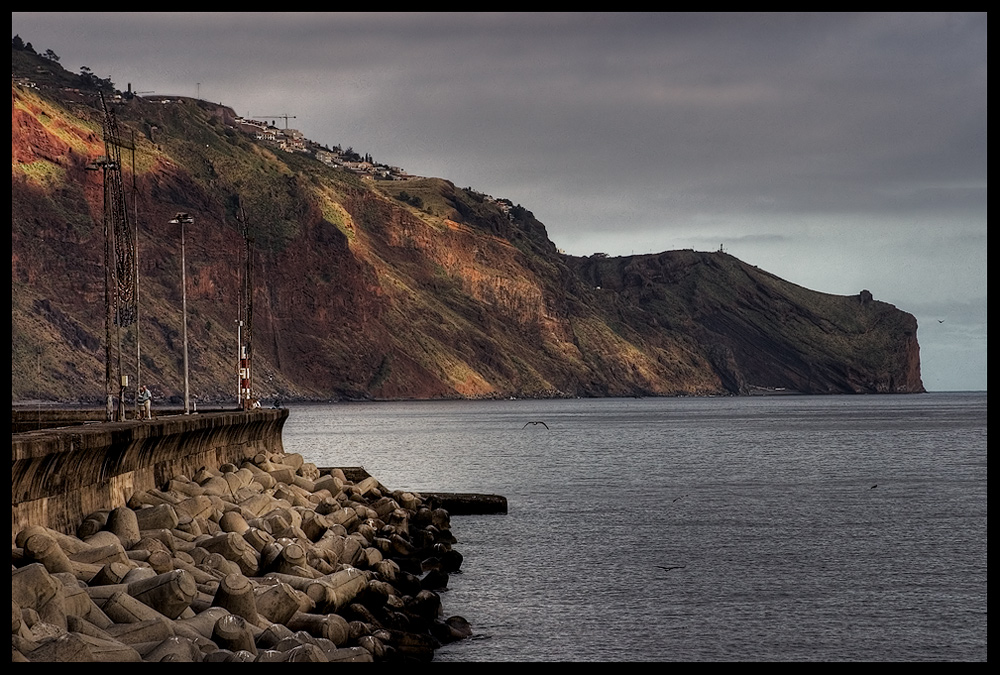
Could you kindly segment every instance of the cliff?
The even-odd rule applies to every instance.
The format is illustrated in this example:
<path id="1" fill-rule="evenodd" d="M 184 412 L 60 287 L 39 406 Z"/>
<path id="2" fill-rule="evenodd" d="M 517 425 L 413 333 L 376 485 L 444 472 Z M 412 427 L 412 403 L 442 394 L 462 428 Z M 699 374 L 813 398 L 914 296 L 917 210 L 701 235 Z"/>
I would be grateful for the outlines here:
<path id="1" fill-rule="evenodd" d="M 191 390 L 198 401 L 235 400 L 237 336 L 244 273 L 245 233 L 252 238 L 254 388 L 260 398 L 399 398 L 747 394 L 760 392 L 859 393 L 922 391 L 914 317 L 865 293 L 836 296 L 803 289 L 722 253 L 679 251 L 624 258 L 576 258 L 560 254 L 530 210 L 437 179 L 380 181 L 326 165 L 307 152 L 285 152 L 243 132 L 231 108 L 194 99 L 111 98 L 108 103 L 130 148 L 121 151 L 130 223 L 138 222 L 139 323 L 121 329 L 123 371 L 136 372 L 135 325 L 139 332 L 141 378 L 161 397 L 178 396 L 183 388 L 179 226 L 168 223 L 180 211 L 195 218 L 185 231 Z M 105 151 L 101 101 L 95 90 L 35 54 L 12 51 L 12 400 L 100 401 L 104 390 L 104 217 L 102 172 L 91 169 Z"/>

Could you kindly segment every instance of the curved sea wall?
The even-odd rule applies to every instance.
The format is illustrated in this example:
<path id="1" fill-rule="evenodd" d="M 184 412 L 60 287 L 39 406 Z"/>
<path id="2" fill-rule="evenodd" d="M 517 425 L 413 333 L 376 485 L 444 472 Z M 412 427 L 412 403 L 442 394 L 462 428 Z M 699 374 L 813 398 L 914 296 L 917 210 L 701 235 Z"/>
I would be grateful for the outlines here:
<path id="1" fill-rule="evenodd" d="M 502 497 L 469 495 L 422 495 L 387 489 L 362 469 L 321 469 L 281 449 L 281 428 L 288 414 L 283 409 L 170 417 L 148 422 L 104 423 L 12 434 L 12 661 L 71 662 L 96 661 L 277 662 L 429 661 L 442 643 L 471 636 L 471 628 L 461 616 L 444 619 L 438 591 L 447 587 L 449 574 L 459 570 L 463 556 L 451 548 L 450 516 L 441 501 L 463 508 L 507 508 Z"/>
<path id="2" fill-rule="evenodd" d="M 95 511 L 123 506 L 133 494 L 164 485 L 171 478 L 178 475 L 192 476 L 201 467 L 219 467 L 226 463 L 240 464 L 259 452 L 283 452 L 281 432 L 288 413 L 287 409 L 261 409 L 248 412 L 235 411 L 159 417 L 153 420 L 84 424 L 12 434 L 12 537 L 27 525 L 40 525 L 66 534 L 74 533 L 87 515 Z"/>

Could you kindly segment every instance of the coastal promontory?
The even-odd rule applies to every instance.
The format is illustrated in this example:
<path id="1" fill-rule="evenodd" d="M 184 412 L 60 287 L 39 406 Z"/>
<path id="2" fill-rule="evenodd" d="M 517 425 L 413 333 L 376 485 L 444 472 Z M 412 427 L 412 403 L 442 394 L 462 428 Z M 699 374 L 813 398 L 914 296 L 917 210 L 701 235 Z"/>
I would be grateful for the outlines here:
<path id="1" fill-rule="evenodd" d="M 233 398 L 237 342 L 246 288 L 251 292 L 255 394 L 262 399 L 367 399 L 597 396 L 896 393 L 922 392 L 916 319 L 860 288 L 852 295 L 833 295 L 804 288 L 721 252 L 681 250 L 631 257 L 572 257 L 559 251 L 528 207 L 441 179 L 416 177 L 320 139 L 261 132 L 225 105 L 192 98 L 147 98 L 116 90 L 98 77 L 85 82 L 36 54 L 12 50 L 12 400 L 101 401 L 105 383 L 105 187 L 106 125 L 110 109 L 122 140 L 120 166 L 130 221 L 137 231 L 138 322 L 122 328 L 124 339 L 140 338 L 142 376 L 161 400 L 180 397 L 183 386 L 181 301 L 187 302 L 191 390 L 198 401 L 224 401 Z M 185 234 L 186 299 L 180 287 L 181 233 L 175 215 L 184 212 L 192 218 Z"/>

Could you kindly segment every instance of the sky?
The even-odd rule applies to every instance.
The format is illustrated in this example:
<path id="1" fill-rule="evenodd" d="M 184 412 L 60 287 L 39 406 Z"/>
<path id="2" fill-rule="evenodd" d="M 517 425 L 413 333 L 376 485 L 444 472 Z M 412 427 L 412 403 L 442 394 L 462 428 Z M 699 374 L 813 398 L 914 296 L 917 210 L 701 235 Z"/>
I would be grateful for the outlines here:
<path id="1" fill-rule="evenodd" d="M 13 13 L 11 30 L 41 53 L 51 48 L 72 73 L 86 66 L 121 89 L 193 96 L 229 105 L 239 114 L 299 129 L 312 141 L 352 149 L 416 175 L 435 176 L 522 205 L 545 224 L 551 241 L 568 254 L 630 255 L 679 249 L 722 250 L 794 283 L 821 292 L 852 296 L 862 290 L 917 316 L 923 383 L 929 391 L 986 390 L 987 294 L 987 14 L 469 13 Z"/>

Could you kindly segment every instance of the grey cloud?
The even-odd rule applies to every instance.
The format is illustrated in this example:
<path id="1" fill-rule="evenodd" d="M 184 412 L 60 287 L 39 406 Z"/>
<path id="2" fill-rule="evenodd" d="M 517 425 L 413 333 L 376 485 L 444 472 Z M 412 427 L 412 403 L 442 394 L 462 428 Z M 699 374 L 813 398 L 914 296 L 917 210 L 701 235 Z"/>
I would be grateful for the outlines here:
<path id="1" fill-rule="evenodd" d="M 543 221 L 556 245 L 577 253 L 629 254 L 671 247 L 716 248 L 722 241 L 736 255 L 795 282 L 828 292 L 854 292 L 869 285 L 904 308 L 944 296 L 968 297 L 986 288 L 987 14 L 852 14 L 362 13 L 50 14 L 12 13 L 12 30 L 41 49 L 53 48 L 72 71 L 85 63 L 99 74 L 146 91 L 195 95 L 229 104 L 242 114 L 293 114 L 293 124 L 317 142 L 348 145 L 420 174 L 438 175 L 523 205 Z"/>

